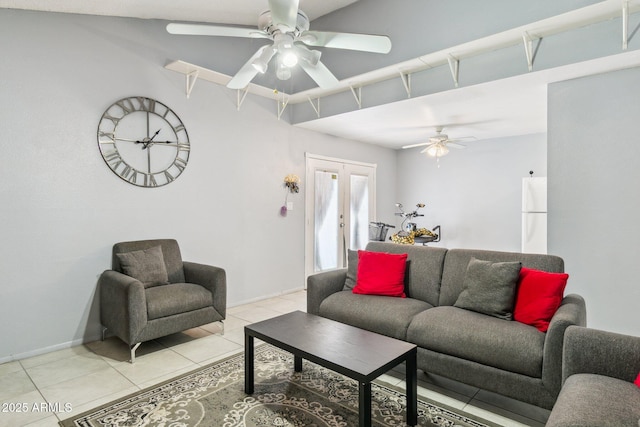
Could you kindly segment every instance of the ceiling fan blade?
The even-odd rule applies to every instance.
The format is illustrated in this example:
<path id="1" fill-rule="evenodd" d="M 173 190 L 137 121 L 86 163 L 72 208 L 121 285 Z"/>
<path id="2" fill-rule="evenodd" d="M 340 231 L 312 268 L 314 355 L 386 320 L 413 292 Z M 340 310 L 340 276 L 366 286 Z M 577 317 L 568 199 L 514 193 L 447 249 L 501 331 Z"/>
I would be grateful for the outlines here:
<path id="1" fill-rule="evenodd" d="M 324 47 L 354 50 L 379 53 L 388 53 L 391 49 L 391 41 L 388 36 L 334 32 L 314 31 L 304 31 L 297 40 L 311 46 L 320 46 Z"/>
<path id="2" fill-rule="evenodd" d="M 270 49 L 274 52 L 268 57 L 269 61 L 275 52 L 275 50 L 271 44 L 260 48 L 241 68 L 227 84 L 227 87 L 231 89 L 241 89 L 245 88 L 258 73 L 260 71 L 254 66 L 253 62 L 262 56 L 266 49 Z M 268 58 L 262 57 L 266 60 Z"/>
<path id="3" fill-rule="evenodd" d="M 466 147 L 466 146 L 459 144 L 458 144 L 454 142 L 450 142 L 453 140 L 448 140 L 450 141 L 446 142 L 447 147 L 450 147 L 460 149 L 465 149 Z"/>
<path id="4" fill-rule="evenodd" d="M 323 88 L 330 88 L 339 83 L 339 81 L 323 63 L 319 61 L 315 67 L 304 61 L 297 62 L 305 72 L 317 83 L 319 87 Z"/>
<path id="5" fill-rule="evenodd" d="M 195 24 L 169 23 L 166 27 L 167 32 L 171 34 L 184 35 L 224 36 L 229 37 L 260 38 L 269 38 L 268 34 L 253 28 L 226 26 Z"/>
<path id="6" fill-rule="evenodd" d="M 448 139 L 449 142 L 455 142 L 467 140 L 477 140 L 477 138 L 473 136 L 463 136 L 465 137 L 460 137 Z"/>
<path id="7" fill-rule="evenodd" d="M 426 153 L 432 146 L 437 146 L 437 143 L 432 143 L 430 144 L 424 149 L 420 151 L 420 154 Z"/>
<path id="8" fill-rule="evenodd" d="M 299 0 L 269 0 L 269 5 L 273 24 L 281 30 L 281 31 L 286 32 L 295 30 L 297 21 Z"/>
<path id="9" fill-rule="evenodd" d="M 403 149 L 408 149 L 422 146 L 429 145 L 431 144 L 427 142 L 424 143 L 418 143 L 404 146 L 400 147 Z"/>

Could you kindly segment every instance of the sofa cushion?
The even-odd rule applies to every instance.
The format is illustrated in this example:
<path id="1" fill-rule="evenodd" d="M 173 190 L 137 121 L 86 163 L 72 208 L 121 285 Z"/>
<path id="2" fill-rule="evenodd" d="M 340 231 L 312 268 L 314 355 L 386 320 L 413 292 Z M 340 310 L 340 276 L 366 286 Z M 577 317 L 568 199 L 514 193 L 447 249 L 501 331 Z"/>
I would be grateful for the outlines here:
<path id="1" fill-rule="evenodd" d="M 405 340 L 407 329 L 414 315 L 432 307 L 429 303 L 409 298 L 400 298 L 372 295 L 364 295 L 354 294 L 350 291 L 340 291 L 329 296 L 320 304 L 319 314 L 324 317 L 364 329 L 399 339 Z"/>
<path id="2" fill-rule="evenodd" d="M 145 292 L 147 307 L 147 315 L 149 320 L 170 316 L 176 314 L 188 312 L 210 306 L 213 306 L 213 297 L 210 291 L 200 285 L 188 283 L 175 283 L 146 289 Z"/>
<path id="3" fill-rule="evenodd" d="M 156 246 L 147 249 L 115 254 L 124 273 L 125 274 L 138 280 L 143 283 L 145 287 L 148 287 L 168 284 L 168 276 L 164 261 L 163 253 L 160 246 Z"/>
<path id="4" fill-rule="evenodd" d="M 420 246 L 403 245 L 391 243 L 374 241 L 367 244 L 366 250 L 371 251 L 384 252 L 398 254 L 407 254 L 407 267 L 405 281 L 405 293 L 410 298 L 417 299 L 428 303 L 432 306 L 438 305 L 440 290 L 440 282 L 442 278 L 442 272 L 445 256 L 447 249 L 443 248 Z"/>
<path id="5" fill-rule="evenodd" d="M 634 382 L 635 385 L 639 387 L 640 387 L 640 373 L 639 373 Z"/>
<path id="6" fill-rule="evenodd" d="M 343 290 L 351 290 L 355 287 L 357 275 L 358 261 L 358 251 L 354 250 L 348 249 L 347 268 L 347 273 Z"/>
<path id="7" fill-rule="evenodd" d="M 475 312 L 450 306 L 442 306 L 427 310 L 416 315 L 409 326 L 407 333 L 408 341 L 426 349 L 516 373 L 536 378 L 541 378 L 545 334 L 532 327 L 514 321 L 507 321 Z"/>
<path id="8" fill-rule="evenodd" d="M 407 255 L 405 254 L 393 254 L 360 250 L 358 253 L 358 263 L 356 283 L 352 293 L 360 294 L 389 296 L 405 298 L 404 285 L 404 279 Z"/>
<path id="9" fill-rule="evenodd" d="M 638 426 L 640 418 L 640 392 L 632 383 L 615 378 L 593 374 L 574 374 L 567 379 L 564 384 L 547 422 L 546 427 L 570 427 L 579 426 L 583 427 L 620 426 Z"/>
<path id="10" fill-rule="evenodd" d="M 484 260 L 498 262 L 512 262 L 519 261 L 526 267 L 549 272 L 564 272 L 564 263 L 562 258 L 553 255 L 537 254 L 529 254 L 471 249 L 450 249 L 446 253 L 442 270 L 442 281 L 439 300 L 433 305 L 453 305 L 464 288 L 464 279 L 466 272 L 467 265 L 472 257 Z"/>
<path id="11" fill-rule="evenodd" d="M 535 327 L 543 332 L 547 331 L 551 319 L 561 304 L 569 275 L 565 273 L 550 273 L 523 267 L 520 272 L 520 277 L 516 292 L 516 297 L 513 316 L 515 320 Z"/>
<path id="12" fill-rule="evenodd" d="M 521 262 L 497 262 L 485 261 L 472 258 L 469 262 L 464 280 L 464 288 L 453 306 L 474 311 L 507 320 L 512 320 L 516 287 L 521 267 Z"/>

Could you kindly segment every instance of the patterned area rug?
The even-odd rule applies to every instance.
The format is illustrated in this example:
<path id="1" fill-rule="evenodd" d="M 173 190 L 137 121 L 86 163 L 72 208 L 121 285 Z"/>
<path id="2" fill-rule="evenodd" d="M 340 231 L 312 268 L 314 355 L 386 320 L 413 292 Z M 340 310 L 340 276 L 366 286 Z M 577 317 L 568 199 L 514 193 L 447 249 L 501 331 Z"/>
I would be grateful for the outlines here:
<path id="1" fill-rule="evenodd" d="M 324 427 L 349 427 L 358 425 L 358 387 L 355 381 L 305 360 L 302 373 L 293 372 L 293 355 L 264 343 L 255 349 L 255 393 L 251 396 L 244 394 L 244 353 L 236 355 L 61 422 L 61 426 L 110 426 L 219 427 L 299 427 L 303 426 Z M 373 426 L 405 426 L 405 395 L 399 390 L 377 383 L 372 385 Z M 418 403 L 418 420 L 420 426 L 437 426 L 486 427 L 495 425 L 476 419 L 472 419 L 456 411 L 420 399 Z"/>

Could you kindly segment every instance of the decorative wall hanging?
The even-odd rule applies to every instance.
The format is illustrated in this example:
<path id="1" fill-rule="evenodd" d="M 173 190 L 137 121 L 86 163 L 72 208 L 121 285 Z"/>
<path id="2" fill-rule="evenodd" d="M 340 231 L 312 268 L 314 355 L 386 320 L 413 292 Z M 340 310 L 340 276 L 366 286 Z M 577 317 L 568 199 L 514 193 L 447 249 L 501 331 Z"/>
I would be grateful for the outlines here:
<path id="1" fill-rule="evenodd" d="M 286 216 L 288 211 L 288 193 L 299 193 L 299 187 L 300 179 L 297 175 L 293 174 L 288 174 L 284 179 L 285 194 L 285 198 L 284 205 L 281 207 L 280 212 L 281 216 Z"/>
<path id="2" fill-rule="evenodd" d="M 107 108 L 100 119 L 97 136 L 99 149 L 106 164 L 118 177 L 131 184 L 142 187 L 159 187 L 173 182 L 185 169 L 189 160 L 190 144 L 188 135 L 184 125 L 176 113 L 163 103 L 147 97 L 133 96 L 117 101 Z"/>

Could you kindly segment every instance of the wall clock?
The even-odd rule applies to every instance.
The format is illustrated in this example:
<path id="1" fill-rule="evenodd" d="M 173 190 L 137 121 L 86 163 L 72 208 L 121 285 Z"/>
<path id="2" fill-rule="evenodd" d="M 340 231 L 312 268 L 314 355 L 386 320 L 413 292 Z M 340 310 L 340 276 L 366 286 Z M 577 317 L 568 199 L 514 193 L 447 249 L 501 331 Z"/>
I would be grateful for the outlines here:
<path id="1" fill-rule="evenodd" d="M 173 182 L 185 169 L 189 160 L 190 148 L 189 138 L 184 125 L 176 113 L 164 104 L 151 98 L 137 96 L 120 99 L 106 109 L 99 122 L 97 135 L 99 148 L 104 161 L 115 174 L 128 183 L 142 187 L 159 187 Z"/>

